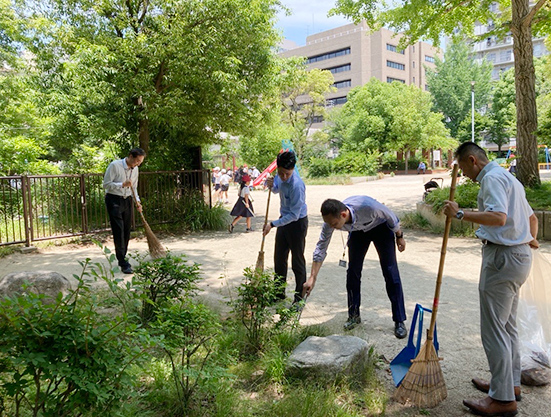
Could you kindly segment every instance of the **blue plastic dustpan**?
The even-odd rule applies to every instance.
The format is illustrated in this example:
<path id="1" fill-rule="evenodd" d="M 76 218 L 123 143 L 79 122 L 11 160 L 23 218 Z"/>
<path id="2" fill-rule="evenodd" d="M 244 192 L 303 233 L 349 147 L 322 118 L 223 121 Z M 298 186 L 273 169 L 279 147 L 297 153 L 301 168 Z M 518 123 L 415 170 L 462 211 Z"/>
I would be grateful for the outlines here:
<path id="1" fill-rule="evenodd" d="M 424 312 L 432 313 L 432 310 L 423 307 L 419 304 L 416 305 L 411 325 L 407 346 L 394 358 L 390 364 L 390 366 L 395 386 L 398 387 L 401 383 L 408 371 L 411 365 L 411 361 L 416 358 L 420 350 L 423 330 L 423 320 Z M 434 338 L 434 345 L 437 353 L 439 349 L 439 345 L 437 337 L 436 325 L 435 323 Z M 414 334 L 417 326 L 417 342 L 415 346 L 414 342 Z"/>

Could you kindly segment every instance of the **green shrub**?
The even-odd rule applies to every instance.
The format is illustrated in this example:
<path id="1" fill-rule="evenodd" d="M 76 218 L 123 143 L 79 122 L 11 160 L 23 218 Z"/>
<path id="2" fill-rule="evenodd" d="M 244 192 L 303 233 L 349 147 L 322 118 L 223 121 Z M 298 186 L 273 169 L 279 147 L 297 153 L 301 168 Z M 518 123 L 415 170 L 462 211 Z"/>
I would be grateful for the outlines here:
<path id="1" fill-rule="evenodd" d="M 164 336 L 163 345 L 171 367 L 172 375 L 180 409 L 179 413 L 186 413 L 193 398 L 200 389 L 204 390 L 208 388 L 209 383 L 228 377 L 226 370 L 209 360 L 215 345 L 215 337 L 219 332 L 221 327 L 217 316 L 203 304 L 197 302 L 189 297 L 164 306 L 159 312 L 154 329 Z"/>
<path id="2" fill-rule="evenodd" d="M 308 167 L 308 176 L 312 178 L 328 177 L 332 174 L 333 170 L 333 160 L 326 158 L 319 158 L 315 157 L 310 159 L 310 163 Z"/>
<path id="3" fill-rule="evenodd" d="M 454 200 L 463 208 L 477 208 L 477 197 L 480 187 L 478 184 L 469 180 L 463 184 L 457 185 Z M 444 201 L 449 199 L 450 187 L 445 187 L 440 189 L 440 188 L 428 193 L 425 199 L 426 203 L 432 205 L 434 213 L 438 213 L 442 211 L 444 205 Z"/>
<path id="4" fill-rule="evenodd" d="M 244 272 L 245 280 L 237 289 L 238 295 L 232 303 L 234 316 L 245 328 L 245 338 L 242 350 L 244 354 L 250 354 L 254 355 L 261 351 L 270 342 L 270 338 L 274 335 L 296 325 L 296 318 L 298 314 L 298 308 L 287 308 L 280 306 L 276 311 L 280 317 L 279 321 L 274 321 L 274 312 L 269 307 L 273 305 L 279 300 L 278 296 L 284 289 L 279 282 L 274 279 L 275 274 L 267 272 L 260 272 L 247 267 Z"/>
<path id="5" fill-rule="evenodd" d="M 195 263 L 188 263 L 184 255 L 178 256 L 169 253 L 164 257 L 147 261 L 144 261 L 141 256 L 136 257 L 140 264 L 135 269 L 132 282 L 135 287 L 139 289 L 140 296 L 142 300 L 142 306 L 140 316 L 143 324 L 145 325 L 155 318 L 157 311 L 171 300 L 180 297 L 189 297 L 195 295 L 199 290 L 196 284 L 200 277 L 199 264 Z"/>
<path id="6" fill-rule="evenodd" d="M 379 169 L 379 162 L 380 154 L 376 152 L 370 152 L 351 151 L 347 152 L 344 152 L 337 157 L 334 161 L 334 171 L 340 173 L 345 173 L 349 174 L 353 173 L 361 175 L 375 175 Z"/>
<path id="7" fill-rule="evenodd" d="M 0 303 L 0 382 L 4 398 L 11 401 L 8 415 L 58 416 L 81 415 L 92 412 L 96 415 L 107 413 L 118 407 L 120 400 L 129 396 L 128 385 L 131 381 L 129 366 L 144 359 L 147 350 L 153 346 L 153 340 L 144 330 L 139 328 L 132 317 L 122 311 L 107 315 L 99 313 L 104 307 L 103 302 L 91 291 L 90 282 L 85 276 L 99 275 L 98 269 L 88 272 L 89 263 L 85 261 L 82 276 L 75 276 L 78 286 L 65 297 L 60 293 L 55 300 L 46 299 L 44 295 L 24 291 L 20 294 L 4 298 Z M 132 293 L 120 287 L 107 276 L 102 276 L 117 293 L 120 300 L 132 298 Z"/>
<path id="8" fill-rule="evenodd" d="M 226 229 L 231 220 L 229 213 L 223 206 L 215 205 L 211 208 L 205 203 L 202 194 L 198 191 L 188 191 L 186 195 L 179 199 L 179 203 L 172 214 L 172 217 L 192 232 L 204 230 L 221 230 Z"/>

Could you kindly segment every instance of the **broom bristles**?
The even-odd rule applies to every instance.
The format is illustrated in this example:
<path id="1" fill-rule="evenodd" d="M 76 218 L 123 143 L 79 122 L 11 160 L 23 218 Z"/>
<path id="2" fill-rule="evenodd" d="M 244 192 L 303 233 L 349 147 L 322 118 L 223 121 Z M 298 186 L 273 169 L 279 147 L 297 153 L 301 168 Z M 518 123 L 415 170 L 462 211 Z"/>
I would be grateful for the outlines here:
<path id="1" fill-rule="evenodd" d="M 434 407 L 444 400 L 447 396 L 447 391 L 438 356 L 431 340 L 427 340 L 422 347 L 403 380 L 394 395 L 395 400 L 403 404 L 410 402 L 421 408 L 430 408 Z"/>
<path id="2" fill-rule="evenodd" d="M 166 255 L 166 251 L 162 244 L 153 232 L 146 220 L 142 217 L 143 222 L 148 245 L 151 258 L 155 259 L 165 257 Z"/>
<path id="3" fill-rule="evenodd" d="M 264 251 L 260 251 L 258 255 L 257 261 L 255 269 L 257 272 L 262 273 L 264 270 Z"/>

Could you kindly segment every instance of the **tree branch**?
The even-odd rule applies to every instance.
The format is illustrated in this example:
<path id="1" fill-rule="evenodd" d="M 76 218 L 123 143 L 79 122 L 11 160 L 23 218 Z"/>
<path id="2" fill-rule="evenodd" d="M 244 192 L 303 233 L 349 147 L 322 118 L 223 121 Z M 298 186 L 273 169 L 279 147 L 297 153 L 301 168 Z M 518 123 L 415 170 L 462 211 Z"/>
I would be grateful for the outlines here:
<path id="1" fill-rule="evenodd" d="M 463 1 L 457 5 L 451 5 L 444 10 L 444 13 L 449 13 L 459 7 L 462 7 L 467 4 L 471 2 L 471 0 L 465 0 Z"/>
<path id="2" fill-rule="evenodd" d="M 550 1 L 548 0 L 539 0 L 532 8 L 529 12 L 522 20 L 521 24 L 524 26 L 531 25 L 535 17 L 535 16 L 544 5 Z"/>
<path id="3" fill-rule="evenodd" d="M 138 24 L 142 25 L 141 24 L 144 20 L 146 16 L 148 9 L 149 2 L 148 0 L 144 0 L 143 3 L 143 7 L 142 12 L 138 19 Z"/>

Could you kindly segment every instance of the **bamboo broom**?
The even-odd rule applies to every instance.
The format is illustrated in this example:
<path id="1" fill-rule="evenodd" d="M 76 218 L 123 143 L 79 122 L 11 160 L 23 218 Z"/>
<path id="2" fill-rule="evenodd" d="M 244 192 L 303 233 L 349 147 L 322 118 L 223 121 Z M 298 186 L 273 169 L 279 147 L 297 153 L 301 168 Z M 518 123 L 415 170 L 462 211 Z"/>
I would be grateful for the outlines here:
<path id="1" fill-rule="evenodd" d="M 142 211 L 139 211 L 143 222 L 146 237 L 148 245 L 151 258 L 155 259 L 165 257 L 167 252 L 150 227 L 144 216 Z M 132 185 L 131 186 L 134 202 L 137 204 L 139 202 L 137 201 L 136 194 Z"/>
<path id="2" fill-rule="evenodd" d="M 258 273 L 262 273 L 264 270 L 264 251 L 265 235 L 263 234 L 262 238 L 261 247 L 258 256 L 255 269 Z M 263 229 L 263 231 L 268 222 L 269 209 L 271 193 L 271 189 L 270 187 L 267 202 L 265 218 Z"/>
<path id="3" fill-rule="evenodd" d="M 430 325 L 427 334 L 427 339 L 414 360 L 412 360 L 412 365 L 408 371 L 401 384 L 395 393 L 393 398 L 402 403 L 411 402 L 415 405 L 422 408 L 430 408 L 437 405 L 447 397 L 447 391 L 442 371 L 439 363 L 440 359 L 437 354 L 433 342 L 433 338 L 439 302 L 440 291 L 442 280 L 444 264 L 448 239 L 450 231 L 452 218 L 448 216 L 446 220 L 444 234 L 442 243 L 439 267 L 434 298 Z M 455 162 L 453 169 L 449 200 L 453 202 L 456 188 L 458 166 Z"/>

